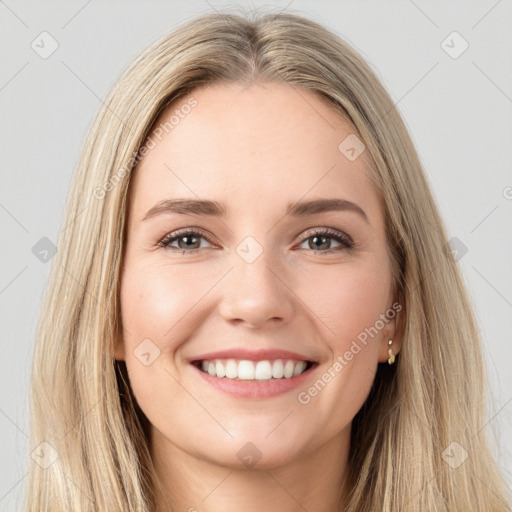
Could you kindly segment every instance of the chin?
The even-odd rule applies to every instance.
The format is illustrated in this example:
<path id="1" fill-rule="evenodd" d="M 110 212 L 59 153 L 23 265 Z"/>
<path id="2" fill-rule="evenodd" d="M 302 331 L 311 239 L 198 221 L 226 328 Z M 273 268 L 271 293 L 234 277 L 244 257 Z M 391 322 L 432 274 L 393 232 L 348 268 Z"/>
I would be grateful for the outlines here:
<path id="1" fill-rule="evenodd" d="M 209 461 L 214 464 L 223 466 L 236 471 L 244 471 L 273 470 L 292 463 L 299 458 L 299 452 L 296 447 L 279 447 L 258 445 L 248 441 L 239 446 L 237 445 L 228 450 L 220 452 L 204 454 Z"/>
<path id="2" fill-rule="evenodd" d="M 307 449 L 306 441 L 293 436 L 288 432 L 284 432 L 280 435 L 275 435 L 275 431 L 269 435 L 266 429 L 258 434 L 249 435 L 241 433 L 235 434 L 233 439 L 213 440 L 205 445 L 196 447 L 196 455 L 214 464 L 228 467 L 233 470 L 271 470 L 296 461 Z M 214 445 L 215 451 L 211 450 Z"/>

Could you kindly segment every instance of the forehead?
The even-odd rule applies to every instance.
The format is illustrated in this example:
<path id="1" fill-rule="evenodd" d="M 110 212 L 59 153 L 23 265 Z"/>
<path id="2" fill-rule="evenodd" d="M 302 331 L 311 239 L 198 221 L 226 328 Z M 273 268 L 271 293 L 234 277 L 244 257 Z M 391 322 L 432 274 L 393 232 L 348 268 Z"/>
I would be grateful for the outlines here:
<path id="1" fill-rule="evenodd" d="M 241 213 L 246 206 L 253 207 L 255 199 L 259 199 L 266 208 L 280 208 L 301 198 L 338 197 L 358 203 L 365 209 L 370 217 L 379 215 L 379 200 L 368 174 L 370 156 L 366 150 L 352 162 L 340 149 L 340 144 L 354 136 L 354 129 L 333 106 L 310 90 L 285 84 L 269 83 L 247 85 L 222 83 L 198 89 L 176 101 L 161 114 L 154 124 L 146 145 L 150 150 L 142 159 L 134 172 L 132 207 L 137 210 L 150 207 L 160 200 L 175 197 L 195 197 L 213 199 L 226 204 L 231 214 Z"/>

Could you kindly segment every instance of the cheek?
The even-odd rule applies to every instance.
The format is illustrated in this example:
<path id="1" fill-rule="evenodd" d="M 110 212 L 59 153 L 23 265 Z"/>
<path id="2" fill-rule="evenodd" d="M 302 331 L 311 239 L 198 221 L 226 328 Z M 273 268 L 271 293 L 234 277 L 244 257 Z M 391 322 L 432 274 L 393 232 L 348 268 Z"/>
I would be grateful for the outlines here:
<path id="1" fill-rule="evenodd" d="M 123 325 L 125 329 L 125 339 L 128 345 L 136 345 L 142 339 L 148 338 L 154 341 L 163 353 L 174 350 L 173 341 L 180 338 L 175 334 L 182 331 L 182 324 L 186 323 L 187 317 L 193 314 L 194 307 L 208 288 L 208 280 L 198 278 L 197 272 L 193 272 L 192 265 L 181 265 L 174 268 L 160 264 L 156 265 L 139 265 L 128 266 L 123 277 L 121 291 L 121 305 Z"/>
<path id="2" fill-rule="evenodd" d="M 192 269 L 193 265 L 183 265 L 172 268 L 168 265 L 131 261 L 126 264 L 121 286 L 121 311 L 124 330 L 124 357 L 133 391 L 139 405 L 146 415 L 154 423 L 171 428 L 175 421 L 173 411 L 180 410 L 180 421 L 192 421 L 191 412 L 189 397 L 183 391 L 179 383 L 181 379 L 180 366 L 176 364 L 176 355 L 180 345 L 194 332 L 190 324 L 197 322 L 201 309 L 196 305 L 211 285 L 200 278 Z"/>
<path id="3" fill-rule="evenodd" d="M 388 309 L 389 288 L 391 281 L 386 269 L 374 264 L 369 260 L 363 265 L 341 265 L 335 274 L 332 269 L 324 268 L 309 274 L 307 280 L 303 279 L 304 288 L 301 296 L 306 296 L 306 287 L 310 292 L 307 304 L 321 320 L 319 327 L 325 335 L 322 340 L 328 347 L 331 359 L 324 364 L 316 382 L 311 387 L 300 390 L 299 403 L 323 412 L 320 416 L 330 418 L 325 428 L 334 432 L 347 423 L 357 412 L 365 400 L 371 388 L 377 368 L 382 329 L 385 324 L 381 319 Z M 343 404 L 343 408 L 339 409 L 339 404 Z"/>
<path id="4" fill-rule="evenodd" d="M 335 272 L 332 267 L 319 268 L 309 272 L 307 278 L 301 277 L 303 290 L 299 296 L 306 297 L 306 303 L 315 314 L 322 320 L 323 330 L 331 340 L 331 348 L 337 353 L 342 353 L 347 350 L 353 340 L 359 337 L 364 340 L 364 334 L 370 327 L 374 326 L 390 305 L 387 302 L 389 297 L 390 279 L 387 269 L 374 264 L 369 260 L 364 264 L 340 265 Z"/>
<path id="5" fill-rule="evenodd" d="M 218 269 L 207 268 L 199 269 L 194 264 L 172 265 L 165 261 L 147 262 L 134 258 L 126 263 L 121 284 L 121 311 L 124 334 L 123 339 L 124 357 L 134 392 L 141 405 L 155 401 L 155 390 L 165 390 L 165 395 L 171 402 L 178 398 L 180 388 L 178 382 L 182 377 L 183 365 L 179 363 L 180 349 L 192 337 L 197 334 L 198 327 L 207 319 L 208 313 L 206 296 L 218 280 Z"/>

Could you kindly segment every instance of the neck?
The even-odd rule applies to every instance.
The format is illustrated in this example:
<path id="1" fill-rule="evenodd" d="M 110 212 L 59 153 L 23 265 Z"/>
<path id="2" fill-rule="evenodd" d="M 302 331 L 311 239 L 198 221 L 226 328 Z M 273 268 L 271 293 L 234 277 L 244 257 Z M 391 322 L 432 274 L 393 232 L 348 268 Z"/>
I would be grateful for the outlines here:
<path id="1" fill-rule="evenodd" d="M 183 451 L 154 430 L 151 434 L 151 450 L 157 476 L 160 486 L 155 492 L 158 505 L 157 512 L 210 512 L 242 510 L 246 512 L 276 511 L 285 512 L 300 512 L 318 510 L 333 512 L 343 512 L 348 489 L 346 483 L 350 430 L 349 426 L 326 444 L 300 456 L 296 456 L 289 462 L 262 469 L 255 467 L 242 470 L 235 466 L 220 465 Z"/>

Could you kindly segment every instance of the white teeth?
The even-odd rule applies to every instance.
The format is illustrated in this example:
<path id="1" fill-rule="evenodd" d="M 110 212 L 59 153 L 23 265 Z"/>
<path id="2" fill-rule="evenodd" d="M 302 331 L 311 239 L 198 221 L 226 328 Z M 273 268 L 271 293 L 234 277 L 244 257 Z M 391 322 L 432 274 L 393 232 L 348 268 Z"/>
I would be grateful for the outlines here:
<path id="1" fill-rule="evenodd" d="M 300 362 L 296 364 L 293 372 L 293 376 L 297 376 L 299 375 L 305 370 L 306 366 L 306 362 L 304 361 L 300 361 Z"/>
<path id="2" fill-rule="evenodd" d="M 277 360 L 273 362 L 272 371 L 272 377 L 275 378 L 282 378 L 284 375 L 284 366 L 282 361 L 281 360 Z"/>
<path id="3" fill-rule="evenodd" d="M 293 375 L 295 365 L 294 365 L 293 361 L 287 361 L 284 367 L 284 377 L 287 378 L 291 378 Z"/>
<path id="4" fill-rule="evenodd" d="M 258 380 L 267 380 L 272 378 L 272 367 L 270 362 L 268 361 L 260 361 L 256 363 L 255 372 L 255 379 Z"/>
<path id="5" fill-rule="evenodd" d="M 231 359 L 227 361 L 226 366 L 226 378 L 232 379 L 236 379 L 238 376 L 238 365 L 235 360 Z"/>
<path id="6" fill-rule="evenodd" d="M 253 361 L 241 360 L 238 365 L 238 378 L 241 380 L 254 380 L 255 376 L 255 369 Z"/>
<path id="7" fill-rule="evenodd" d="M 215 365 L 216 371 L 216 376 L 219 377 L 223 377 L 226 375 L 225 366 L 222 361 L 218 360 L 217 360 Z"/>
<path id="8" fill-rule="evenodd" d="M 307 361 L 287 360 L 280 359 L 272 361 L 268 360 L 257 361 L 228 359 L 203 360 L 200 366 L 202 370 L 212 376 L 223 378 L 243 380 L 256 380 L 260 381 L 285 378 L 288 379 L 302 374 L 306 369 L 307 365 Z"/>

